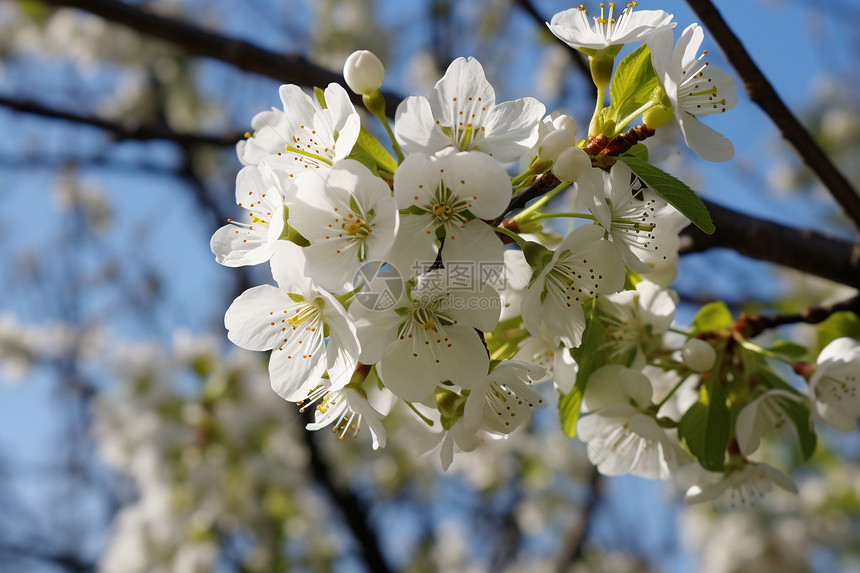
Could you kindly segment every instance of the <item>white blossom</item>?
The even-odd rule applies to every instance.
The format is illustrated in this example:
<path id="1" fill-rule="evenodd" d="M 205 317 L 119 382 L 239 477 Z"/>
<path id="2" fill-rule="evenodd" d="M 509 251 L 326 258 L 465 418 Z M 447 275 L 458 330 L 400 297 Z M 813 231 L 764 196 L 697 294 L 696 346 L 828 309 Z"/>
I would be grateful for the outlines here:
<path id="1" fill-rule="evenodd" d="M 496 104 L 494 89 L 486 79 L 481 63 L 473 58 L 458 58 L 451 63 L 443 78 L 438 81 L 430 100 L 420 96 L 410 96 L 401 103 L 396 110 L 394 131 L 398 142 L 408 154 L 422 152 L 431 154 L 450 146 L 463 151 L 476 150 L 492 155 L 499 162 L 514 161 L 536 142 L 539 124 L 546 108 L 534 98 L 523 98 L 510 102 Z"/>
<path id="2" fill-rule="evenodd" d="M 653 67 L 671 105 L 687 145 L 703 159 L 716 162 L 729 160 L 735 155 L 732 142 L 698 120 L 701 116 L 725 112 L 737 104 L 736 85 L 730 75 L 723 70 L 701 60 L 707 52 L 695 57 L 704 35 L 701 27 L 694 23 L 684 30 L 676 45 L 672 48 L 673 33 L 668 30 L 652 37 L 648 42 Z"/>
<path id="3" fill-rule="evenodd" d="M 850 338 L 844 337 L 830 342 L 822 351 L 817 360 L 817 367 L 809 381 L 809 392 L 814 404 L 815 413 L 820 420 L 842 432 L 850 432 L 857 426 L 857 419 L 860 415 L 860 343 Z"/>
<path id="4" fill-rule="evenodd" d="M 693 504 L 711 500 L 718 507 L 735 508 L 742 506 L 754 506 L 760 501 L 764 494 L 770 491 L 774 484 L 787 491 L 797 493 L 797 488 L 794 482 L 790 477 L 773 467 L 762 463 L 746 462 L 739 468 L 731 468 L 716 481 L 700 485 L 695 485 L 689 488 L 684 498 L 685 504 Z"/>

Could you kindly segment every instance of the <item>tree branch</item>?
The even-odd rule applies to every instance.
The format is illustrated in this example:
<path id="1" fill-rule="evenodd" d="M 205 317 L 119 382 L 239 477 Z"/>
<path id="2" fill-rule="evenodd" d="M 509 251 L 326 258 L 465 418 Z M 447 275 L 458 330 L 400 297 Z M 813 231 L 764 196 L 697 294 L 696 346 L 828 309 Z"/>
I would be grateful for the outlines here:
<path id="1" fill-rule="evenodd" d="M 855 244 L 806 229 L 798 229 L 747 215 L 705 200 L 717 230 L 709 236 L 691 225 L 684 230 L 680 254 L 699 252 L 718 247 L 731 249 L 747 257 L 768 261 L 851 286 L 860 288 L 860 244 Z"/>
<path id="2" fill-rule="evenodd" d="M 194 145 L 201 144 L 227 147 L 235 145 L 242 138 L 242 134 L 236 132 L 219 135 L 213 135 L 186 133 L 178 133 L 164 126 L 152 125 L 145 125 L 132 122 L 120 123 L 96 117 L 83 115 L 68 111 L 51 108 L 35 102 L 18 100 L 0 95 L 0 105 L 20 112 L 87 125 L 110 132 L 117 141 L 130 140 L 150 140 L 159 139 L 172 141 L 181 145 Z"/>
<path id="3" fill-rule="evenodd" d="M 835 198 L 856 227 L 860 227 L 860 196 L 847 179 L 835 166 L 806 129 L 787 107 L 719 13 L 710 0 L 687 0 L 688 4 L 709 30 L 743 81 L 747 92 L 751 99 L 767 114 L 786 140 L 793 146 L 803 161 Z"/>
<path id="4" fill-rule="evenodd" d="M 331 82 L 345 83 L 341 75 L 314 65 L 301 55 L 286 55 L 270 51 L 246 41 L 221 35 L 178 20 L 157 15 L 116 0 L 41 0 L 44 4 L 76 8 L 89 12 L 111 22 L 129 27 L 139 33 L 151 36 L 181 47 L 187 53 L 216 59 L 233 65 L 243 70 L 258 73 L 285 82 L 308 86 L 326 87 Z M 401 99 L 393 94 L 383 92 L 388 114 L 392 116 Z M 352 99 L 356 104 L 361 104 L 361 96 L 350 93 Z"/>
<path id="5" fill-rule="evenodd" d="M 364 561 L 369 570 L 375 573 L 387 573 L 391 570 L 381 552 L 379 542 L 375 532 L 368 523 L 365 517 L 365 511 L 357 499 L 349 490 L 338 487 L 335 482 L 330 469 L 315 441 L 315 432 L 303 428 L 303 438 L 309 453 L 310 460 L 309 464 L 312 475 L 326 490 L 340 511 L 361 550 Z M 309 409 L 303 413 L 303 422 L 313 422 L 313 409 Z"/>
<path id="6" fill-rule="evenodd" d="M 829 305 L 810 307 L 798 313 L 786 314 L 760 314 L 749 316 L 744 313 L 739 317 L 735 324 L 734 329 L 738 331 L 746 338 L 752 338 L 768 329 L 784 325 L 801 323 L 812 324 L 818 324 L 824 321 L 836 312 L 850 311 L 860 315 L 860 294 L 850 299 Z"/>

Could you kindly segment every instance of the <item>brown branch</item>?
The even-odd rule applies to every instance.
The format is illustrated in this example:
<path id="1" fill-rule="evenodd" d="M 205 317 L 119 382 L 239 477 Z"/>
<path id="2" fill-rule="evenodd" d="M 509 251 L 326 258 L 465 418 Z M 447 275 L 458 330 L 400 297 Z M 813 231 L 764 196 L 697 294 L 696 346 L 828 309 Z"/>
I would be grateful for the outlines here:
<path id="1" fill-rule="evenodd" d="M 370 526 L 366 518 L 366 512 L 362 505 L 349 489 L 338 486 L 327 462 L 315 441 L 315 432 L 303 428 L 303 440 L 308 450 L 309 456 L 309 468 L 313 477 L 323 486 L 340 511 L 349 528 L 352 532 L 359 547 L 365 564 L 370 572 L 387 573 L 392 570 L 382 554 L 380 544 L 376 533 Z M 309 423 L 314 421 L 313 410 L 308 408 L 303 414 L 303 421 Z"/>
<path id="2" fill-rule="evenodd" d="M 759 314 L 750 316 L 742 313 L 734 325 L 734 330 L 738 331 L 744 338 L 753 338 L 768 329 L 784 325 L 801 323 L 812 324 L 818 324 L 824 321 L 836 312 L 850 311 L 860 315 L 860 294 L 850 299 L 833 304 L 811 307 L 798 313 L 786 314 Z"/>
<path id="3" fill-rule="evenodd" d="M 560 552 L 556 561 L 558 573 L 563 573 L 568 571 L 582 559 L 586 539 L 589 535 L 593 524 L 593 516 L 602 499 L 601 482 L 601 476 L 596 467 L 592 467 L 588 485 L 586 501 L 580 511 L 581 517 L 580 523 Z"/>
<path id="4" fill-rule="evenodd" d="M 718 247 L 731 249 L 747 257 L 771 262 L 851 286 L 860 288 L 860 245 L 825 235 L 815 231 L 790 227 L 744 214 L 705 200 L 717 230 L 709 236 L 691 225 L 686 229 L 682 238 L 681 254 L 699 252 Z"/>
<path id="5" fill-rule="evenodd" d="M 111 22 L 129 27 L 135 31 L 174 44 L 190 54 L 208 57 L 228 63 L 243 70 L 258 73 L 282 81 L 300 85 L 324 87 L 332 82 L 345 83 L 341 75 L 314 65 L 301 55 L 287 55 L 267 50 L 246 41 L 221 35 L 175 19 L 157 15 L 116 0 L 41 0 L 44 4 L 76 8 L 89 12 Z M 383 92 L 388 114 L 392 116 L 401 98 L 395 95 Z M 354 102 L 361 103 L 361 97 L 349 92 Z"/>
<path id="6" fill-rule="evenodd" d="M 743 81 L 747 92 L 751 99 L 767 114 L 786 140 L 793 146 L 804 162 L 834 197 L 857 227 L 860 227 L 860 196 L 847 179 L 835 166 L 806 129 L 788 108 L 750 56 L 740 41 L 727 24 L 710 0 L 687 0 L 688 4 L 709 30 Z"/>
<path id="7" fill-rule="evenodd" d="M 117 122 L 105 119 L 47 107 L 37 102 L 18 100 L 0 95 L 0 105 L 16 111 L 95 127 L 110 132 L 116 141 L 131 140 L 152 140 L 159 139 L 172 141 L 181 145 L 196 145 L 201 144 L 227 147 L 235 145 L 242 138 L 242 134 L 238 132 L 216 135 L 212 135 L 176 132 L 164 126 L 152 125 L 147 125 L 131 122 Z"/>

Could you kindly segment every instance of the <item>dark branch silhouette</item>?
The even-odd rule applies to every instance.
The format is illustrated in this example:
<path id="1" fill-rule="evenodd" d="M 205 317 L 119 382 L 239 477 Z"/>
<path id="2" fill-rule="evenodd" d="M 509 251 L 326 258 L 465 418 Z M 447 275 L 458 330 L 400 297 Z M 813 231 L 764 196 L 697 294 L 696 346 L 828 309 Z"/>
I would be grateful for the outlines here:
<path id="1" fill-rule="evenodd" d="M 242 70 L 261 74 L 285 82 L 308 86 L 324 87 L 333 82 L 344 84 L 342 75 L 311 64 L 305 57 L 296 54 L 286 55 L 265 49 L 244 40 L 228 37 L 179 20 L 158 15 L 115 0 L 42 0 L 43 4 L 76 8 L 89 12 L 111 22 L 129 27 L 139 33 L 163 40 L 178 46 L 190 54 L 213 58 L 233 65 Z M 395 95 L 383 92 L 386 103 L 387 113 L 392 116 L 401 99 Z M 353 102 L 360 103 L 362 98 L 350 92 Z"/>
<path id="2" fill-rule="evenodd" d="M 860 295 L 847 300 L 828 305 L 810 307 L 798 313 L 784 314 L 762 314 L 750 315 L 742 314 L 735 324 L 735 328 L 746 338 L 752 338 L 768 329 L 790 324 L 804 323 L 809 324 L 818 324 L 824 321 L 836 312 L 849 311 L 860 315 Z"/>
<path id="3" fill-rule="evenodd" d="M 742 80 L 749 96 L 770 118 L 786 140 L 793 146 L 804 162 L 834 197 L 857 227 L 860 228 L 860 196 L 847 179 L 835 166 L 794 114 L 790 111 L 710 0 L 687 0 L 688 5 L 699 17 L 711 33 Z"/>
<path id="4" fill-rule="evenodd" d="M 18 100 L 0 95 L 0 105 L 16 111 L 90 126 L 110 132 L 116 141 L 131 140 L 168 140 L 183 145 L 210 145 L 227 147 L 235 145 L 242 138 L 242 134 L 238 132 L 215 135 L 180 133 L 160 125 L 148 125 L 132 122 L 123 123 L 48 107 L 36 102 Z"/>
<path id="5" fill-rule="evenodd" d="M 325 489 L 335 504 L 340 510 L 343 517 L 353 534 L 368 568 L 375 573 L 387 573 L 391 570 L 380 550 L 380 544 L 375 531 L 371 528 L 366 519 L 365 510 L 354 495 L 347 489 L 338 486 L 322 453 L 315 442 L 315 432 L 305 429 L 303 433 L 303 439 L 309 453 L 309 463 L 311 474 Z M 313 409 L 308 409 L 302 414 L 305 422 L 313 422 Z"/>
<path id="6" fill-rule="evenodd" d="M 709 201 L 704 201 L 717 229 L 711 236 L 692 226 L 684 230 L 680 254 L 699 252 L 718 247 L 731 249 L 747 257 L 768 261 L 854 287 L 860 287 L 860 245 L 807 229 L 799 229 L 747 215 Z"/>

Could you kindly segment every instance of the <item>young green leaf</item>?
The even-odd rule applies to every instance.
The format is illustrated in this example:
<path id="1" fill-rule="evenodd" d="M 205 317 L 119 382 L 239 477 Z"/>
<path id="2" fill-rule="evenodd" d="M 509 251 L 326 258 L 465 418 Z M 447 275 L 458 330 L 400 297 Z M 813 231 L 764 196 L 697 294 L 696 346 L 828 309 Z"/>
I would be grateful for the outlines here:
<path id="1" fill-rule="evenodd" d="M 808 355 L 809 350 L 804 346 L 784 340 L 777 340 L 771 347 L 766 350 L 793 359 L 798 360 L 803 358 Z"/>
<path id="2" fill-rule="evenodd" d="M 726 390 L 720 382 L 712 378 L 701 386 L 699 400 L 682 416 L 678 429 L 679 436 L 693 457 L 706 469 L 712 471 L 723 471 L 725 466 L 725 455 L 730 435 L 730 413 L 726 403 Z"/>
<path id="3" fill-rule="evenodd" d="M 617 159 L 627 164 L 634 173 L 659 196 L 668 202 L 705 233 L 710 234 L 714 232 L 715 227 L 705 205 L 692 189 L 680 180 L 643 160 L 638 157 L 627 155 L 620 155 Z"/>
<path id="4" fill-rule="evenodd" d="M 780 405 L 796 428 L 802 455 L 804 460 L 808 460 L 813 454 L 816 448 L 817 442 L 817 436 L 813 429 L 811 412 L 808 406 L 803 402 L 787 399 L 780 399 Z"/>
<path id="5" fill-rule="evenodd" d="M 733 321 L 731 313 L 725 303 L 719 301 L 715 301 L 705 305 L 697 312 L 692 321 L 691 326 L 691 330 L 693 334 L 726 330 L 732 327 Z"/>
<path id="6" fill-rule="evenodd" d="M 569 437 L 575 437 L 578 418 L 583 395 L 589 378 L 594 371 L 608 362 L 607 352 L 603 348 L 606 332 L 606 328 L 597 317 L 596 306 L 593 301 L 589 301 L 590 308 L 586 307 L 587 324 L 584 332 L 581 345 L 577 348 L 570 350 L 571 355 L 578 364 L 577 377 L 573 388 L 570 393 L 560 395 L 559 402 L 559 416 L 563 431 Z"/>
<path id="7" fill-rule="evenodd" d="M 824 321 L 818 325 L 816 341 L 816 354 L 820 353 L 823 348 L 832 341 L 842 337 L 860 338 L 860 317 L 855 313 L 848 311 L 841 311 L 833 314 Z"/>
<path id="8" fill-rule="evenodd" d="M 655 89 L 660 85 L 652 66 L 650 53 L 647 44 L 643 44 L 638 48 L 629 54 L 618 63 L 614 76 L 610 85 L 610 94 L 611 102 L 605 117 L 606 121 L 612 121 L 616 129 L 626 127 L 617 124 L 639 109 L 650 100 Z"/>
<path id="9" fill-rule="evenodd" d="M 368 131 L 362 127 L 355 145 L 349 157 L 362 163 L 375 173 L 380 169 L 393 174 L 396 170 L 398 165 L 396 160 L 374 136 Z"/>

